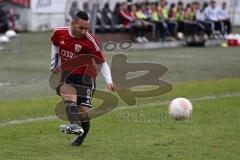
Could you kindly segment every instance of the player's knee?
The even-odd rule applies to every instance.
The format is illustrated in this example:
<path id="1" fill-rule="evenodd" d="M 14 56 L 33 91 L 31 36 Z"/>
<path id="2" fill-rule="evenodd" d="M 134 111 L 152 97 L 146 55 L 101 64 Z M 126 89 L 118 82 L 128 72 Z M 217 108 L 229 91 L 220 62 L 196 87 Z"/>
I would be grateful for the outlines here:
<path id="1" fill-rule="evenodd" d="M 63 101 L 66 101 L 64 102 L 68 101 L 77 102 L 77 96 L 76 95 L 62 94 L 61 94 Z"/>
<path id="2" fill-rule="evenodd" d="M 60 92 L 61 94 L 65 94 L 76 95 L 77 94 L 77 90 L 75 88 L 68 84 L 63 84 L 60 88 Z"/>

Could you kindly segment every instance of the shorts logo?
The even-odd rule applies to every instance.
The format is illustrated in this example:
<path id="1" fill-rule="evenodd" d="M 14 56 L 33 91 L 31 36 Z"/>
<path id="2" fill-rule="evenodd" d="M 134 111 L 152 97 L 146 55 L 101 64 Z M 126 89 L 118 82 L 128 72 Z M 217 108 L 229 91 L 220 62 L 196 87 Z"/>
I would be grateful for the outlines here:
<path id="1" fill-rule="evenodd" d="M 92 97 L 92 93 L 91 89 L 87 89 L 87 98 L 91 98 Z"/>
<path id="2" fill-rule="evenodd" d="M 81 45 L 77 44 L 75 44 L 75 51 L 76 53 L 80 52 L 80 51 L 82 47 Z"/>
<path id="3" fill-rule="evenodd" d="M 89 104 L 90 102 L 89 98 L 86 102 L 87 103 Z"/>

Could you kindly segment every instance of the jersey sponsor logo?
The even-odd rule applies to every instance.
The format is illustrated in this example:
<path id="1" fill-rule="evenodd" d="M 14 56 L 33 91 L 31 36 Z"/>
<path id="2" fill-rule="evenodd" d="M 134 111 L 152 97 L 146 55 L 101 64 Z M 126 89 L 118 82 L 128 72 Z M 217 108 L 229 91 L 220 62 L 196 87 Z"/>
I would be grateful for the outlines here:
<path id="1" fill-rule="evenodd" d="M 80 52 L 80 51 L 82 47 L 81 45 L 77 44 L 75 44 L 75 52 L 78 52 L 76 53 Z"/>
<path id="2" fill-rule="evenodd" d="M 76 58 L 76 56 L 73 52 L 65 51 L 67 50 L 63 50 L 62 49 L 61 54 L 63 57 L 63 58 L 67 59 L 71 59 Z"/>

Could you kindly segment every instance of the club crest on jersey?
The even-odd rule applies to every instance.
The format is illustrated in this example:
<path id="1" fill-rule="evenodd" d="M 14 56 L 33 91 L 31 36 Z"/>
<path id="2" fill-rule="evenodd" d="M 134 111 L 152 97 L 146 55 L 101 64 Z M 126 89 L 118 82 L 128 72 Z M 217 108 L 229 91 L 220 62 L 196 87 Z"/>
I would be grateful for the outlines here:
<path id="1" fill-rule="evenodd" d="M 80 51 L 82 47 L 81 45 L 77 44 L 75 44 L 75 52 L 78 52 L 76 53 L 80 52 Z"/>
<path id="2" fill-rule="evenodd" d="M 61 41 L 60 44 L 65 45 L 65 42 L 63 41 Z"/>

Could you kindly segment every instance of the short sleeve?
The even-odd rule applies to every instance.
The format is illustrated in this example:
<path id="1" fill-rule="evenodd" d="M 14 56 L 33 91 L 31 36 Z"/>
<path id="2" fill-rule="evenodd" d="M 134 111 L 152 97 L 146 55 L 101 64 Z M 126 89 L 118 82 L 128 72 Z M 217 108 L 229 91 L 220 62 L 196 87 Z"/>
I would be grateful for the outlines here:
<path id="1" fill-rule="evenodd" d="M 59 40 L 58 42 L 59 38 L 59 35 L 57 30 L 54 30 L 52 35 L 51 38 L 52 44 L 56 46 L 59 46 Z"/>

